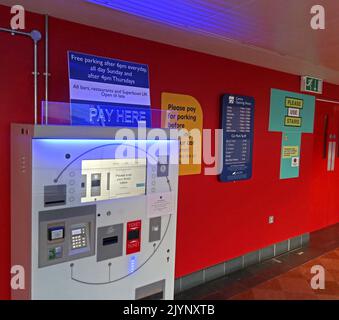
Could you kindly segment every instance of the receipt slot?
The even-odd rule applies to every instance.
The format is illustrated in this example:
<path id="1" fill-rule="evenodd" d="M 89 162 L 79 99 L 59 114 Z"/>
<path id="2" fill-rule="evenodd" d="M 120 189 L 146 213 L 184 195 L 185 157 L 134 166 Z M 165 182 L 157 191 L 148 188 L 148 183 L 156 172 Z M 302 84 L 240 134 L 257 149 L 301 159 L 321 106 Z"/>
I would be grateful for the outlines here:
<path id="1" fill-rule="evenodd" d="M 172 299 L 174 294 L 174 263 L 175 259 L 178 165 L 175 161 L 178 157 L 178 140 L 170 137 L 169 131 L 162 131 L 166 134 L 157 138 L 148 128 L 147 133 L 152 139 L 137 140 L 137 129 L 129 129 L 134 139 L 121 139 L 118 128 L 39 126 L 21 125 L 12 125 L 11 140 L 11 253 L 12 265 L 24 266 L 25 273 L 25 289 L 12 290 L 12 299 L 151 299 L 155 297 L 162 299 Z"/>

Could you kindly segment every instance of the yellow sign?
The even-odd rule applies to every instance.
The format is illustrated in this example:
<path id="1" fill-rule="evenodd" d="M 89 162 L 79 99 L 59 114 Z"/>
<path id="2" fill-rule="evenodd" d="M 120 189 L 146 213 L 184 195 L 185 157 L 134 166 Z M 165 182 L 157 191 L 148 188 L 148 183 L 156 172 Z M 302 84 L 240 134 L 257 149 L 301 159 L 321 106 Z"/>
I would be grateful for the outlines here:
<path id="1" fill-rule="evenodd" d="M 300 117 L 292 117 L 286 116 L 285 119 L 285 126 L 296 127 L 301 127 L 302 123 L 302 118 Z"/>
<path id="2" fill-rule="evenodd" d="M 298 157 L 299 155 L 299 147 L 297 146 L 283 146 L 282 158 L 283 157 L 285 159 L 294 157 Z"/>
<path id="3" fill-rule="evenodd" d="M 162 111 L 169 111 L 162 117 L 162 128 L 178 129 L 180 140 L 180 158 L 179 175 L 186 175 L 201 174 L 202 145 L 203 113 L 200 103 L 193 97 L 188 95 L 169 93 L 164 92 L 162 95 Z"/>
<path id="4" fill-rule="evenodd" d="M 295 108 L 302 109 L 304 105 L 304 100 L 295 98 L 287 97 L 285 99 L 285 107 L 290 108 Z"/>

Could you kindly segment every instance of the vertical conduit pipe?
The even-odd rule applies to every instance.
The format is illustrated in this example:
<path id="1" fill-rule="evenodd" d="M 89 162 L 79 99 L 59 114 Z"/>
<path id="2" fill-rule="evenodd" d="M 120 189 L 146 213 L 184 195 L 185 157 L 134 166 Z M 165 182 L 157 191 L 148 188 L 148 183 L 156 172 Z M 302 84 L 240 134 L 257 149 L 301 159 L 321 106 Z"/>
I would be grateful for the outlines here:
<path id="1" fill-rule="evenodd" d="M 49 16 L 45 14 L 45 124 L 48 125 L 48 121 L 49 103 L 49 75 L 50 77 L 49 70 Z"/>
<path id="2" fill-rule="evenodd" d="M 38 65 L 38 64 L 37 41 L 34 41 L 34 123 L 36 126 L 37 122 L 38 106 Z"/>

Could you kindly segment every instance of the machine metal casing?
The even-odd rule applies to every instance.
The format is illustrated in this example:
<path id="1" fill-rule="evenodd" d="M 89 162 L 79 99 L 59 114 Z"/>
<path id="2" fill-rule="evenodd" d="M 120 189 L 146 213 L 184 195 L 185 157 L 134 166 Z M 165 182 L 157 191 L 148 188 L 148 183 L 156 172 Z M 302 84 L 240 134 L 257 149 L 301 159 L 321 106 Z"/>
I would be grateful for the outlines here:
<path id="1" fill-rule="evenodd" d="M 12 265 L 23 266 L 25 271 L 25 290 L 12 290 L 12 299 L 172 299 L 174 292 L 174 281 L 177 197 L 178 190 L 178 142 L 165 131 L 167 136 L 141 141 L 116 139 L 119 128 L 47 126 L 35 126 L 14 124 L 11 130 L 11 159 L 11 255 Z M 139 194 L 94 201 L 88 200 L 84 202 L 84 196 L 93 187 L 92 197 L 100 195 L 100 188 L 110 188 L 111 173 L 107 174 L 106 180 L 99 175 L 84 178 L 83 173 L 83 160 L 121 159 L 112 156 L 118 147 L 133 143 L 137 145 L 137 149 L 147 148 L 147 152 L 158 144 L 167 145 L 161 150 L 170 150 L 168 155 L 170 162 L 167 167 L 161 168 L 164 156 L 161 151 L 152 162 L 148 157 L 146 164 L 145 194 Z M 142 172 L 142 164 L 137 163 L 133 172 Z M 84 231 L 84 237 L 72 235 L 80 230 Z M 161 203 L 165 204 L 168 212 L 161 212 Z M 103 179 L 98 183 L 92 183 L 99 176 Z M 133 132 L 137 138 L 137 129 L 128 129 Z M 104 172 L 96 167 L 93 172 Z M 136 160 L 146 157 L 138 155 Z M 160 214 L 154 213 L 154 207 Z M 106 170 L 102 175 L 106 178 Z"/>

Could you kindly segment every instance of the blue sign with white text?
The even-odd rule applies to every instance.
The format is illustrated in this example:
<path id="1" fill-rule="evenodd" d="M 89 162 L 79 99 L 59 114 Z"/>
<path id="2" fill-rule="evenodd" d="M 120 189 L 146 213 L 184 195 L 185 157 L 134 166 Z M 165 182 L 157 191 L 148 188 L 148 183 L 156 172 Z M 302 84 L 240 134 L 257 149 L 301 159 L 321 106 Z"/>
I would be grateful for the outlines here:
<path id="1" fill-rule="evenodd" d="M 220 181 L 225 182 L 236 181 L 250 179 L 252 175 L 253 140 L 254 136 L 254 112 L 255 102 L 253 97 L 234 95 L 224 95 L 222 98 L 222 110 L 221 114 L 222 118 L 223 140 L 223 167 L 220 176 Z"/>
<path id="2" fill-rule="evenodd" d="M 149 74 L 147 65 L 79 53 L 73 52 L 68 52 L 70 96 L 71 106 L 71 121 L 72 125 L 115 126 L 120 126 L 137 127 L 139 122 L 146 123 L 147 128 L 151 126 L 150 92 L 149 85 Z"/>
<path id="3" fill-rule="evenodd" d="M 78 103 L 72 102 L 71 111 L 72 125 L 84 125 L 122 127 L 137 127 L 140 122 L 144 122 L 146 127 L 151 127 L 151 112 L 150 108 L 146 109 L 128 105 L 118 105 L 114 106 L 109 104 L 105 105 L 104 104 L 82 103 L 84 102 Z"/>

